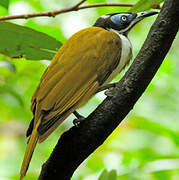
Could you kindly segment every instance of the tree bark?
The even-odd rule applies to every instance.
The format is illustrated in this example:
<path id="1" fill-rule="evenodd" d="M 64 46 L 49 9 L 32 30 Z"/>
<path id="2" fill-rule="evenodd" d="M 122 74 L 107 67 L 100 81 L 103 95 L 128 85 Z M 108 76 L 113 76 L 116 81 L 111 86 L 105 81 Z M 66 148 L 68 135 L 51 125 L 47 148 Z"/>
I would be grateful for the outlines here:
<path id="1" fill-rule="evenodd" d="M 86 120 L 80 123 L 79 127 L 73 127 L 63 134 L 60 138 L 49 159 L 43 165 L 39 180 L 49 180 L 53 179 L 66 180 L 70 179 L 77 168 L 94 150 L 98 148 L 120 123 L 130 111 L 143 93 L 156 73 L 169 50 L 179 28 L 179 0 L 165 0 L 163 7 L 151 29 L 142 48 L 129 69 L 113 91 L 114 95 L 113 97 L 108 97 L 98 106 L 96 110 L 87 117 Z"/>

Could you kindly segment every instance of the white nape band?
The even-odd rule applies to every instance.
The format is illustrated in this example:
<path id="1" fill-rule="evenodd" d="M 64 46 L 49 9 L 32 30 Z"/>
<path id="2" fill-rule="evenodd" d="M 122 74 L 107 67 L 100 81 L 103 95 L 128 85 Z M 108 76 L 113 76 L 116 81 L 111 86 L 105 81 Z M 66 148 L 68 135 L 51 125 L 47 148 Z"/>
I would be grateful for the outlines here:
<path id="1" fill-rule="evenodd" d="M 102 15 L 101 18 L 106 19 L 110 17 L 110 15 Z"/>
<path id="2" fill-rule="evenodd" d="M 115 32 L 118 36 L 120 33 L 120 32 L 114 29 L 110 28 L 105 28 L 109 31 Z"/>

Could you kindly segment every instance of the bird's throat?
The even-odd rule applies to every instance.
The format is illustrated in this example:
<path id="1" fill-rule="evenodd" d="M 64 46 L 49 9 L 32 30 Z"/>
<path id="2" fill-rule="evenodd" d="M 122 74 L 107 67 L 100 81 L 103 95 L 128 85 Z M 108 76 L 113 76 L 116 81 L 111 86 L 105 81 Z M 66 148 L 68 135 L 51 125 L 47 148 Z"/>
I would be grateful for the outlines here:
<path id="1" fill-rule="evenodd" d="M 128 65 L 132 57 L 132 46 L 130 40 L 124 35 L 117 33 L 119 32 L 113 31 L 114 32 L 120 37 L 122 43 L 122 47 L 121 56 L 118 66 L 116 68 L 111 74 L 106 81 L 105 84 L 108 83 L 119 73 L 127 66 L 125 65 Z"/>

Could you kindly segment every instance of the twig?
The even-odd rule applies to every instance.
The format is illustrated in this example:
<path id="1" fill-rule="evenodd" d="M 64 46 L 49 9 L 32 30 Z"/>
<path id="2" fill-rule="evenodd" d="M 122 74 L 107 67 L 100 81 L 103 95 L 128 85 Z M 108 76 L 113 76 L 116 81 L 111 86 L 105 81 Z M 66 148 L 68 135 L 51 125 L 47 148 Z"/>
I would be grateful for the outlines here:
<path id="1" fill-rule="evenodd" d="M 55 17 L 55 16 L 60 14 L 69 12 L 74 11 L 82 10 L 83 9 L 99 7 L 110 6 L 114 6 L 131 7 L 135 5 L 132 3 L 99 3 L 83 5 L 84 6 L 80 5 L 86 1 L 87 0 L 83 0 L 78 3 L 70 7 L 52 11 L 40 12 L 26 14 L 14 15 L 8 16 L 4 16 L 0 17 L 0 21 L 15 19 L 26 19 L 36 17 L 48 16 L 49 17 Z M 152 8 L 158 9 L 162 9 L 161 8 L 160 6 L 153 5 Z"/>
<path id="2" fill-rule="evenodd" d="M 132 3 L 97 3 L 93 4 L 89 4 L 81 6 L 78 8 L 79 10 L 82 9 L 91 8 L 98 7 L 111 6 L 115 6 L 128 7 L 132 7 L 136 4 Z M 161 9 L 161 6 L 159 5 L 152 5 L 151 8 L 157 9 Z"/>
<path id="3" fill-rule="evenodd" d="M 113 2 L 115 3 L 97 3 L 84 5 L 79 7 L 79 9 L 83 9 L 90 8 L 99 7 L 112 6 L 116 6 L 127 7 L 131 7 L 135 5 L 134 3 L 117 3 Z"/>
<path id="4" fill-rule="evenodd" d="M 34 17 L 45 16 L 54 17 L 59 14 L 68 12 L 73 11 L 74 11 L 78 10 L 79 6 L 87 0 L 82 0 L 76 4 L 72 6 L 67 8 L 63 8 L 59 10 L 50 11 L 42 12 L 33 13 L 25 14 L 16 15 L 6 16 L 0 17 L 0 21 L 14 19 L 26 19 Z"/>
<path id="5" fill-rule="evenodd" d="M 80 2 L 75 5 L 74 4 L 74 9 L 76 7 L 77 8 L 87 0 L 81 0 Z"/>

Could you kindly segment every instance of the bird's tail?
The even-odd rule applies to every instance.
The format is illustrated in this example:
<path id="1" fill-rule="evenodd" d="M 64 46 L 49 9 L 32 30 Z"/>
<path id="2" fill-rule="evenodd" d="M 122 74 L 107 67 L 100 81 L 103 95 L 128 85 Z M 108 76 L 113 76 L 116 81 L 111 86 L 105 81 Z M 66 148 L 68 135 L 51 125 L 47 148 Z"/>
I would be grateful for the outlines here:
<path id="1" fill-rule="evenodd" d="M 20 172 L 20 180 L 22 180 L 26 174 L 27 170 L 28 170 L 29 164 L 31 160 L 32 156 L 33 153 L 39 138 L 39 133 L 38 135 L 37 128 L 38 126 L 36 125 L 32 132 L 32 133 L 28 142 L 26 150 L 23 161 Z"/>

